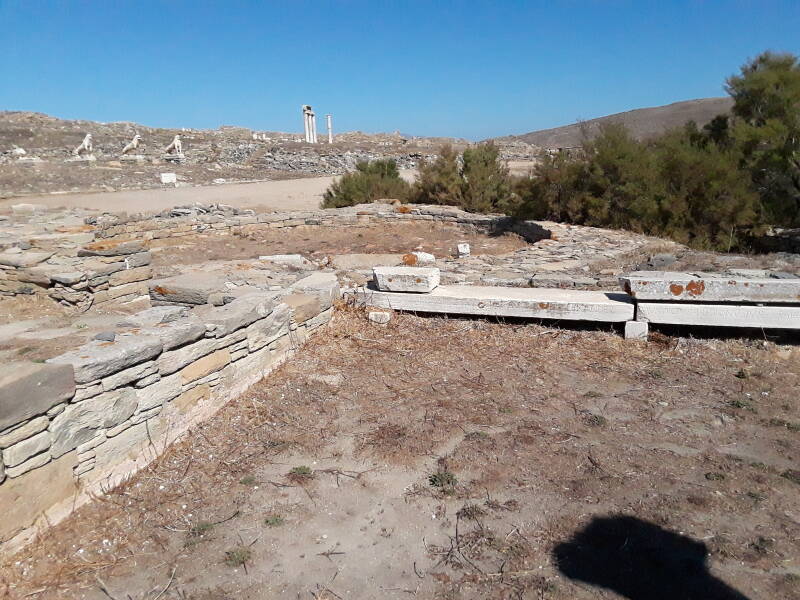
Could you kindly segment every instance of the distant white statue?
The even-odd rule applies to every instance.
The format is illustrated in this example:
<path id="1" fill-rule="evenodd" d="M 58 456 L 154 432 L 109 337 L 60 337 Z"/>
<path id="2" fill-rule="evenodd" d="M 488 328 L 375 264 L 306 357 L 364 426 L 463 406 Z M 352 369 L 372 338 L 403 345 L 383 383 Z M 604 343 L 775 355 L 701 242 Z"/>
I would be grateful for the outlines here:
<path id="1" fill-rule="evenodd" d="M 91 133 L 87 133 L 82 142 L 73 152 L 74 156 L 80 156 L 84 154 L 84 153 L 89 154 L 93 153 L 92 135 Z"/>
<path id="2" fill-rule="evenodd" d="M 172 142 L 166 147 L 165 152 L 167 154 L 173 153 L 178 155 L 182 155 L 182 143 L 179 135 L 175 135 Z"/>
<path id="3" fill-rule="evenodd" d="M 123 156 L 134 150 L 138 149 L 139 146 L 142 140 L 141 136 L 137 132 L 133 138 L 123 149 L 121 153 Z"/>

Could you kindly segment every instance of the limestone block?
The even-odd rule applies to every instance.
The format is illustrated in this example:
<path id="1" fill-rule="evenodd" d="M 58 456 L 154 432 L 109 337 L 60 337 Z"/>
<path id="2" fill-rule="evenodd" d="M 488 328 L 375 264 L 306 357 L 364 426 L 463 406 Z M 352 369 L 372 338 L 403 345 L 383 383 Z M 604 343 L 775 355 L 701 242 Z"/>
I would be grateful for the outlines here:
<path id="1" fill-rule="evenodd" d="M 637 319 L 654 323 L 708 326 L 772 328 L 779 329 L 800 329 L 800 307 L 711 304 L 694 304 L 682 302 L 672 303 L 659 302 L 655 303 L 637 302 Z"/>
<path id="2" fill-rule="evenodd" d="M 641 301 L 654 300 L 665 301 L 718 302 L 785 303 L 800 303 L 800 278 L 747 278 L 709 273 L 678 273 L 654 271 L 638 271 L 620 278 L 621 285 L 630 295 Z"/>
<path id="3" fill-rule="evenodd" d="M 0 265 L 10 266 L 16 268 L 22 268 L 31 267 L 43 262 L 52 256 L 54 252 L 30 251 L 15 252 L 7 251 L 0 253 Z"/>
<path id="4" fill-rule="evenodd" d="M 5 430 L 35 416 L 43 414 L 56 405 L 72 398 L 75 393 L 75 384 L 72 365 L 56 365 L 21 362 L 4 363 L 0 372 L 0 430 Z"/>
<path id="5" fill-rule="evenodd" d="M 126 296 L 130 295 L 147 296 L 148 292 L 148 288 L 146 284 L 139 282 L 135 283 L 131 283 L 113 287 L 109 287 L 107 290 L 99 291 L 94 295 L 94 302 L 98 304 Z"/>
<path id="6" fill-rule="evenodd" d="M 411 253 L 416 259 L 415 265 L 428 265 L 435 264 L 436 260 L 435 255 L 428 253 L 419 251 L 415 251 Z"/>
<path id="7" fill-rule="evenodd" d="M 206 376 L 221 369 L 231 362 L 230 351 L 226 348 L 215 352 L 204 357 L 185 367 L 181 371 L 181 379 L 183 384 L 186 384 Z"/>
<path id="8" fill-rule="evenodd" d="M 267 317 L 251 324 L 246 328 L 248 349 L 252 352 L 261 348 L 267 345 L 282 335 L 288 334 L 290 321 L 290 308 L 287 304 L 282 302 L 276 306 L 271 314 Z"/>
<path id="9" fill-rule="evenodd" d="M 307 270 L 317 268 L 314 264 L 300 254 L 282 254 L 278 255 L 271 255 L 259 256 L 259 260 L 279 265 L 284 266 Z"/>
<path id="10" fill-rule="evenodd" d="M 159 338 L 163 345 L 165 351 L 180 347 L 204 337 L 206 330 L 206 325 L 194 318 L 191 318 L 141 329 L 140 333 L 144 335 L 153 336 Z"/>
<path id="11" fill-rule="evenodd" d="M 23 477 L 7 480 L 0 487 L 0 505 L 3 509 L 3 517 L 0 521 L 0 541 L 6 541 L 23 529 L 32 525 L 37 517 L 49 508 L 58 503 L 74 496 L 76 485 L 71 471 L 75 460 L 74 455 L 67 455 L 32 471 Z"/>
<path id="12" fill-rule="evenodd" d="M 124 261 L 128 269 L 145 266 L 150 264 L 152 257 L 150 251 L 140 252 L 128 255 L 125 257 Z"/>
<path id="13" fill-rule="evenodd" d="M 373 272 L 374 280 L 379 290 L 393 292 L 411 292 L 426 293 L 430 292 L 438 286 L 440 281 L 440 272 L 439 268 L 423 267 L 374 267 Z"/>
<path id="14" fill-rule="evenodd" d="M 470 257 L 471 253 L 470 247 L 468 243 L 459 243 L 457 246 L 457 254 L 459 258 Z"/>
<path id="15" fill-rule="evenodd" d="M 34 456 L 46 450 L 50 447 L 50 435 L 48 431 L 43 431 L 2 450 L 2 455 L 3 463 L 7 468 L 19 465 Z"/>
<path id="16" fill-rule="evenodd" d="M 204 339 L 177 349 L 164 352 L 158 359 L 159 372 L 163 377 L 180 370 L 187 365 L 206 355 L 218 349 L 218 340 L 212 338 L 208 339 Z"/>
<path id="17" fill-rule="evenodd" d="M 113 467 L 129 461 L 132 463 L 143 462 L 152 456 L 152 452 L 145 449 L 150 446 L 151 440 L 158 441 L 164 430 L 166 424 L 160 419 L 151 419 L 144 422 L 130 426 L 124 431 L 108 440 L 97 454 L 95 461 L 95 470 L 99 470 L 98 478 Z"/>
<path id="18" fill-rule="evenodd" d="M 88 384 L 79 384 L 72 400 L 74 402 L 78 402 L 99 395 L 103 390 L 102 382 L 98 381 L 99 382 Z"/>
<path id="19" fill-rule="evenodd" d="M 373 323 L 382 325 L 386 324 L 390 321 L 391 317 L 391 313 L 384 311 L 369 311 L 368 316 L 369 321 Z"/>
<path id="20" fill-rule="evenodd" d="M 298 294 L 290 294 L 283 297 L 282 301 L 290 307 L 292 316 L 292 321 L 296 324 L 304 323 L 321 312 L 320 305 L 320 301 L 318 297 L 314 295 Z"/>
<path id="21" fill-rule="evenodd" d="M 181 376 L 178 372 L 163 378 L 157 383 L 141 389 L 137 391 L 138 401 L 137 412 L 146 411 L 170 401 L 176 397 L 181 393 Z"/>
<path id="22" fill-rule="evenodd" d="M 152 269 L 148 266 L 141 267 L 131 268 L 114 273 L 109 278 L 109 282 L 110 286 L 118 286 L 130 283 L 139 282 L 152 278 Z"/>
<path id="23" fill-rule="evenodd" d="M 161 378 L 159 373 L 156 372 L 139 380 L 134 383 L 134 387 L 138 389 L 146 387 L 158 382 Z"/>
<path id="24" fill-rule="evenodd" d="M 619 322 L 632 320 L 634 316 L 634 303 L 627 294 L 590 291 L 535 288 L 510 288 L 479 286 L 453 285 L 439 287 L 428 294 L 415 294 L 360 290 L 355 291 L 356 298 L 368 306 L 418 312 L 450 314 L 465 314 L 609 322 Z"/>
<path id="25" fill-rule="evenodd" d="M 0 433 L 0 448 L 4 449 L 29 438 L 38 433 L 47 429 L 50 420 L 45 416 L 41 416 L 33 419 L 18 427 Z"/>
<path id="26" fill-rule="evenodd" d="M 76 383 L 85 383 L 100 379 L 134 365 L 155 358 L 162 350 L 162 342 L 157 337 L 125 334 L 118 336 L 114 342 L 91 341 L 77 349 L 48 360 L 47 364 L 68 364 L 74 367 Z"/>
<path id="27" fill-rule="evenodd" d="M 626 321 L 625 326 L 624 335 L 625 339 L 636 340 L 647 340 L 648 336 L 648 323 L 643 321 Z"/>
<path id="28" fill-rule="evenodd" d="M 51 453 L 54 457 L 58 457 L 95 437 L 99 429 L 114 427 L 133 415 L 138 403 L 137 393 L 132 388 L 125 388 L 102 394 L 94 398 L 75 404 L 71 404 L 59 415 L 54 418 L 50 426 L 52 441 Z"/>
<path id="29" fill-rule="evenodd" d="M 334 309 L 331 307 L 308 320 L 304 324 L 308 330 L 312 330 L 317 328 L 327 323 L 331 320 L 333 313 Z"/>
<path id="30" fill-rule="evenodd" d="M 207 331 L 216 338 L 220 338 L 229 334 L 265 317 L 271 313 L 277 301 L 278 293 L 258 293 L 256 294 L 248 294 L 236 299 L 223 307 L 213 309 L 203 318 Z"/>
<path id="31" fill-rule="evenodd" d="M 341 297 L 341 292 L 337 277 L 334 273 L 328 273 L 318 272 L 299 280 L 290 286 L 291 291 L 305 294 L 316 295 L 320 301 L 320 309 L 325 310 L 332 306 L 334 302 Z"/>
<path id="32" fill-rule="evenodd" d="M 209 385 L 205 384 L 193 388 L 183 393 L 173 400 L 173 404 L 184 414 L 189 412 L 202 400 L 206 400 L 210 397 L 211 389 Z"/>
<path id="33" fill-rule="evenodd" d="M 192 305 L 199 305 L 208 303 L 209 295 L 225 289 L 225 280 L 221 277 L 204 273 L 187 273 L 179 276 L 150 281 L 149 286 L 149 293 L 153 301 Z"/>
<path id="34" fill-rule="evenodd" d="M 157 372 L 158 368 L 154 360 L 148 362 L 139 364 L 104 378 L 101 383 L 104 391 L 109 391 L 128 384 L 153 374 Z"/>
<path id="35" fill-rule="evenodd" d="M 160 306 L 153 307 L 125 317 L 116 324 L 121 327 L 151 327 L 162 324 L 173 322 L 185 316 L 188 312 L 188 308 L 180 306 Z"/>
<path id="36" fill-rule="evenodd" d="M 144 252 L 146 249 L 142 242 L 134 240 L 121 241 L 111 240 L 101 240 L 85 246 L 78 250 L 78 256 L 106 256 L 122 256 Z"/>
<path id="37" fill-rule="evenodd" d="M 353 254 L 337 255 L 332 258 L 332 264 L 335 269 L 340 270 L 347 270 L 370 269 L 374 267 L 384 265 L 388 266 L 403 265 L 403 254 Z"/>
<path id="38" fill-rule="evenodd" d="M 51 459 L 51 454 L 44 452 L 35 455 L 22 463 L 14 467 L 6 466 L 5 471 L 6 476 L 10 478 L 15 478 L 35 469 L 37 469 L 47 464 Z"/>

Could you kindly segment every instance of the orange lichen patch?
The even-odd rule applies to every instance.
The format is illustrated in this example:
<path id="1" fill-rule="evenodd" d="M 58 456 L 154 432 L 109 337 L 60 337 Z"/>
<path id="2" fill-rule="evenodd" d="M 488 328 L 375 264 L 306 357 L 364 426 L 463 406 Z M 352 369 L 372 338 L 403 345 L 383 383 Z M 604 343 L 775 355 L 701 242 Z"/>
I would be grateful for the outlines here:
<path id="1" fill-rule="evenodd" d="M 87 224 L 79 226 L 72 227 L 60 226 L 55 228 L 55 231 L 61 233 L 77 233 L 88 232 L 96 230 L 96 226 Z"/>
<path id="2" fill-rule="evenodd" d="M 418 260 L 417 256 L 409 253 L 410 254 L 404 254 L 402 258 L 403 265 L 412 266 L 417 264 Z"/>
<path id="3" fill-rule="evenodd" d="M 670 292 L 675 296 L 679 296 L 684 293 L 684 288 L 681 284 L 671 284 L 670 287 Z"/>
<path id="4" fill-rule="evenodd" d="M 406 205 L 402 205 L 397 207 L 396 211 L 399 213 L 404 214 L 408 214 L 412 212 L 412 209 Z"/>
<path id="5" fill-rule="evenodd" d="M 85 249 L 94 251 L 98 251 L 112 249 L 117 247 L 121 244 L 131 240 L 104 240 L 91 243 L 84 246 Z"/>
<path id="6" fill-rule="evenodd" d="M 550 306 L 549 303 L 545 302 L 540 302 L 539 304 L 538 302 L 538 307 L 543 310 L 545 310 L 549 309 Z"/>
<path id="7" fill-rule="evenodd" d="M 250 270 L 254 269 L 252 264 L 244 263 L 240 263 L 235 265 L 235 269 L 240 270 Z"/>
<path id="8" fill-rule="evenodd" d="M 701 280 L 699 281 L 690 281 L 686 286 L 686 291 L 692 296 L 696 297 L 702 295 L 705 289 L 705 283 Z"/>
<path id="9" fill-rule="evenodd" d="M 422 281 L 422 279 L 420 278 L 415 278 L 415 282 L 417 283 L 421 283 Z"/>
<path id="10" fill-rule="evenodd" d="M 174 291 L 168 288 L 161 286 L 156 286 L 153 288 L 156 293 L 160 295 L 170 295 L 175 293 Z"/>

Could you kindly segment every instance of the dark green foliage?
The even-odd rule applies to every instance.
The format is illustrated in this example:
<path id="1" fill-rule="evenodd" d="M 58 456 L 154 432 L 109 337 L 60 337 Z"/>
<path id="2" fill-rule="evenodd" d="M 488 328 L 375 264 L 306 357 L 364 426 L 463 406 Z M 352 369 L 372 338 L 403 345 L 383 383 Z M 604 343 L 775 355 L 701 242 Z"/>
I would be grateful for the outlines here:
<path id="1" fill-rule="evenodd" d="M 732 133 L 744 156 L 744 163 L 750 172 L 762 198 L 765 216 L 770 223 L 787 227 L 800 226 L 800 63 L 795 55 L 765 52 L 742 66 L 740 74 L 727 78 L 726 89 L 734 100 L 733 113 L 736 117 Z"/>
<path id="2" fill-rule="evenodd" d="M 442 147 L 436 160 L 420 165 L 420 173 L 411 198 L 417 203 L 454 205 L 471 212 L 508 212 L 511 208 L 514 198 L 511 181 L 506 167 L 499 158 L 499 151 L 492 142 L 481 144 L 465 149 L 460 161 L 457 153 L 450 145 Z"/>
<path id="3" fill-rule="evenodd" d="M 403 201 L 407 199 L 411 189 L 410 185 L 400 177 L 395 160 L 385 159 L 369 162 L 359 162 L 356 166 L 356 171 L 344 175 L 332 184 L 325 193 L 323 199 L 323 208 L 337 208 L 372 202 L 379 199 L 395 199 Z"/>

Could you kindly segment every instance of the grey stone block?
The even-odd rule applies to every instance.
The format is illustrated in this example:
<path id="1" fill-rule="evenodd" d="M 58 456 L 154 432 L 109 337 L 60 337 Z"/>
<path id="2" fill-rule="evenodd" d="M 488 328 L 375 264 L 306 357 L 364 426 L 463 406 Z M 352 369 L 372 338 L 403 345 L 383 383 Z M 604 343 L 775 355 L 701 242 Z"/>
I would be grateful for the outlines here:
<path id="1" fill-rule="evenodd" d="M 121 335 L 113 342 L 92 341 L 77 349 L 48 360 L 47 364 L 68 364 L 73 365 L 76 383 L 87 383 L 118 372 L 126 368 L 151 359 L 161 353 L 163 345 L 160 339 L 154 336 L 128 335 Z"/>
<path id="2" fill-rule="evenodd" d="M 439 268 L 423 267 L 401 267 L 375 267 L 373 271 L 374 279 L 378 289 L 382 291 L 395 292 L 409 292 L 426 293 L 430 292 L 438 286 L 440 281 L 440 272 Z"/>
<path id="3" fill-rule="evenodd" d="M 266 294 L 250 294 L 241 297 L 222 307 L 213 309 L 203 318 L 207 331 L 216 338 L 221 338 L 231 333 L 265 317 L 271 313 L 275 305 L 278 294 L 274 293 Z"/>
<path id="4" fill-rule="evenodd" d="M 157 307 L 153 307 L 125 317 L 125 318 L 116 324 L 121 327 L 151 327 L 165 323 L 174 322 L 187 314 L 189 309 L 181 306 L 161 306 Z"/>
<path id="5" fill-rule="evenodd" d="M 42 431 L 27 439 L 23 440 L 18 443 L 6 448 L 2 452 L 2 458 L 3 462 L 6 467 L 13 467 L 19 465 L 34 456 L 46 450 L 50 447 L 50 433 L 47 431 Z"/>
<path id="6" fill-rule="evenodd" d="M 43 364 L 22 362 L 12 362 L 4 364 L 0 373 L 0 430 L 4 430 L 38 415 L 43 414 L 56 405 L 72 398 L 75 393 L 75 384 L 72 365 Z"/>
<path id="7" fill-rule="evenodd" d="M 330 273 L 318 272 L 299 280 L 289 287 L 292 291 L 315 296 L 320 299 L 320 310 L 327 310 L 337 300 L 341 297 L 341 292 L 337 277 L 334 273 Z"/>
<path id="8" fill-rule="evenodd" d="M 48 428 L 49 420 L 46 416 L 41 416 L 33 419 L 18 427 L 6 431 L 0 434 L 0 448 L 7 448 L 24 440 L 29 438 Z"/>

